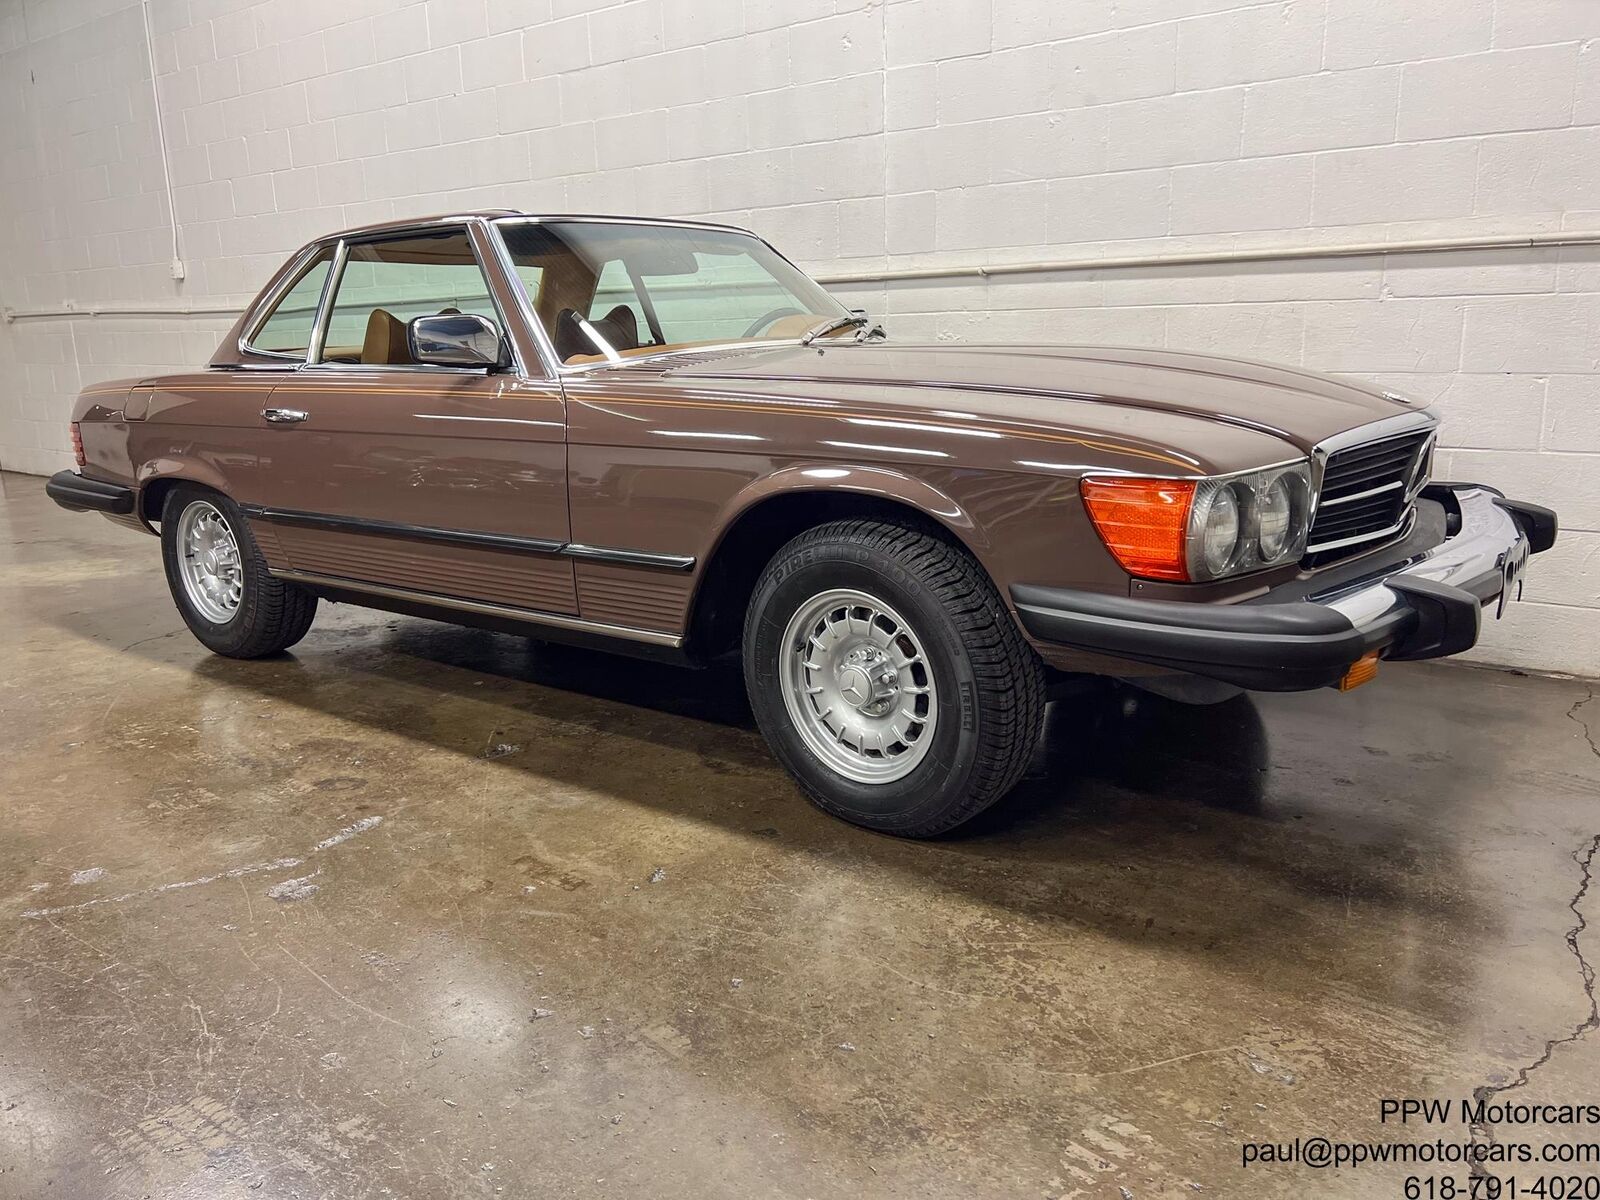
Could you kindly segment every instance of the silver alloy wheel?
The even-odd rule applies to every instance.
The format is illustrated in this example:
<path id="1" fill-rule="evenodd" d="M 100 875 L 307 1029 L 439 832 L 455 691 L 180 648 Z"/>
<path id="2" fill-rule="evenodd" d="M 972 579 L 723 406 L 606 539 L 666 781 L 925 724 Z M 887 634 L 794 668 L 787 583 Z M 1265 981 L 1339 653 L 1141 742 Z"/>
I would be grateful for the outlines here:
<path id="1" fill-rule="evenodd" d="M 185 593 L 191 604 L 206 620 L 218 625 L 228 624 L 236 615 L 241 603 L 243 584 L 242 562 L 238 542 L 228 520 L 217 507 L 204 499 L 189 502 L 180 515 L 175 541 Z"/>
<path id="2" fill-rule="evenodd" d="M 809 749 L 830 768 L 856 782 L 883 784 L 903 779 L 923 760 L 931 744 L 938 711 L 934 680 L 919 637 L 907 621 L 884 601 L 858 590 L 837 589 L 817 595 L 801 605 L 787 626 L 780 652 L 779 684 L 788 713 Z"/>

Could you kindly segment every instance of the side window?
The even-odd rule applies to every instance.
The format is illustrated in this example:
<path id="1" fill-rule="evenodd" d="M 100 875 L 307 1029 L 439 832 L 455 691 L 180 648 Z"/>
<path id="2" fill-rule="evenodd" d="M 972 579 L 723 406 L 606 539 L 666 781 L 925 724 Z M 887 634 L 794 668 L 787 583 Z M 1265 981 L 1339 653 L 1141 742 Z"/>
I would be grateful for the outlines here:
<path id="1" fill-rule="evenodd" d="M 351 244 L 336 288 L 323 349 L 323 360 L 371 365 L 400 365 L 413 363 L 406 342 L 406 325 L 417 316 L 456 312 L 481 315 L 500 325 L 500 318 L 466 232 L 461 230 L 448 231 Z"/>
<path id="2" fill-rule="evenodd" d="M 250 349 L 260 352 L 303 359 L 307 354 L 322 292 L 332 262 L 333 252 L 331 248 L 319 252 L 303 270 L 300 276 L 280 297 L 277 303 L 246 344 Z"/>

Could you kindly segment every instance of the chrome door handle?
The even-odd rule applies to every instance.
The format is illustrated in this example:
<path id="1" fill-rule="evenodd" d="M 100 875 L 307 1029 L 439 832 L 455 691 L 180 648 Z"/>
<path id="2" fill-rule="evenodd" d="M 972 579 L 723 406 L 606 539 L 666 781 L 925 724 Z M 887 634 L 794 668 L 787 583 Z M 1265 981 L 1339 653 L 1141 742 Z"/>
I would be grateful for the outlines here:
<path id="1" fill-rule="evenodd" d="M 304 422 L 309 415 L 306 411 L 293 409 L 269 407 L 263 410 L 261 415 L 268 423 L 287 424 Z"/>

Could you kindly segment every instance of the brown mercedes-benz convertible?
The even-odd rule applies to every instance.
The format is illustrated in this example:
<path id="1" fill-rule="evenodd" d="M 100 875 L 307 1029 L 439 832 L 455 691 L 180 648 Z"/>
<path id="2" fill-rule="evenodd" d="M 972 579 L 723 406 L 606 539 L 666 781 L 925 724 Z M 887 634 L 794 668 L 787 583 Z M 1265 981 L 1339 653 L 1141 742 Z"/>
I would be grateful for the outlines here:
<path id="1" fill-rule="evenodd" d="M 171 594 L 197 639 L 224 656 L 273 655 L 306 635 L 319 597 L 694 663 L 739 650 L 755 716 L 774 751 L 818 805 L 858 824 L 914 837 L 946 831 L 998 799 L 1018 778 L 1036 741 L 1050 684 L 1069 675 L 1111 675 L 1178 698 L 1213 701 L 1238 689 L 1349 688 L 1371 677 L 1379 660 L 1443 657 L 1475 644 L 1482 608 L 1512 599 L 1528 556 L 1553 544 L 1555 514 L 1481 485 L 1430 481 L 1436 418 L 1403 398 L 1298 370 L 1153 349 L 893 344 L 756 236 L 736 228 L 681 222 L 487 212 L 362 228 L 322 239 L 296 253 L 247 310 L 204 371 L 88 387 L 72 415 L 79 467 L 48 482 L 56 501 L 160 533 Z"/>

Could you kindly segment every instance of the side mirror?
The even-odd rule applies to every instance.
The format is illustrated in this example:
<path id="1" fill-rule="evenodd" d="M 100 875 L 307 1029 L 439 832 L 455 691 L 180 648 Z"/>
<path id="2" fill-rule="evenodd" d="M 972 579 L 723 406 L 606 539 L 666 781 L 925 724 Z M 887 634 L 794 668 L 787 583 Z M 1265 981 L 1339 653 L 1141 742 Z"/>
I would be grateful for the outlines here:
<path id="1" fill-rule="evenodd" d="M 504 339 L 493 321 L 477 314 L 443 314 L 416 317 L 407 326 L 408 349 L 413 360 L 419 363 L 448 366 L 501 368 L 509 363 L 509 357 Z"/>

